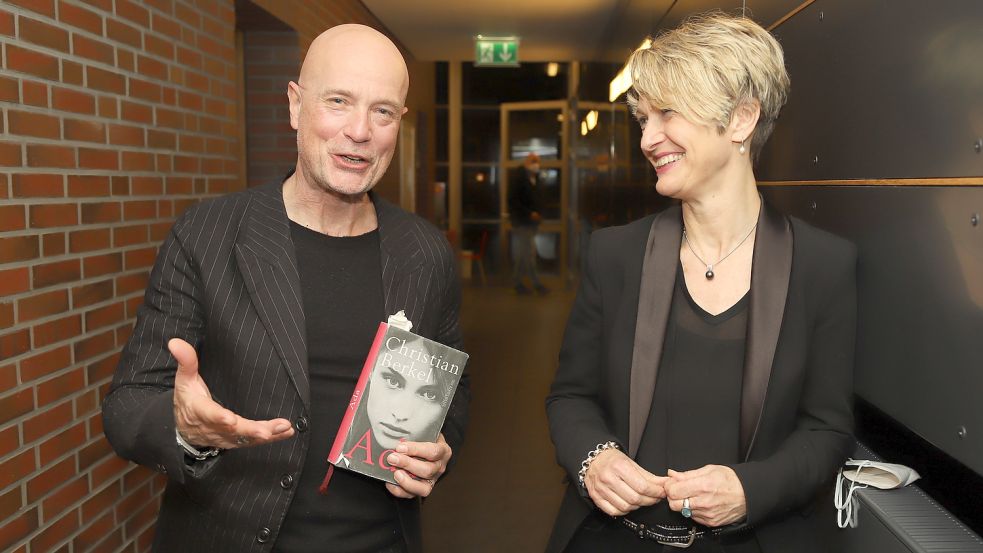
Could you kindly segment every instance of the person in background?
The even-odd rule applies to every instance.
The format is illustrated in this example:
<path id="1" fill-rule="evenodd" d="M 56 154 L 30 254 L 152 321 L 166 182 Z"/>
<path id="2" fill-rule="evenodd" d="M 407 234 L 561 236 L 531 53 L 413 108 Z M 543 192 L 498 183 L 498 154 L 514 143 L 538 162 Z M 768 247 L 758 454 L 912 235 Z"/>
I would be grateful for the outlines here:
<path id="1" fill-rule="evenodd" d="M 460 292 L 452 250 L 437 228 L 370 193 L 392 160 L 409 83 L 407 68 L 397 47 L 381 33 L 362 25 L 341 25 L 325 31 L 311 43 L 297 80 L 287 86 L 291 126 L 297 131 L 298 158 L 294 171 L 283 180 L 199 204 L 180 217 L 162 246 L 131 338 L 125 348 L 103 408 L 106 437 L 121 456 L 168 475 L 153 545 L 154 551 L 263 552 L 421 552 L 420 498 L 429 495 L 463 438 L 469 399 L 467 374 L 463 375 L 437 443 L 402 441 L 386 459 L 395 470 L 396 486 L 349 471 L 337 471 L 323 495 L 318 489 L 328 468 L 327 457 L 380 321 L 403 309 L 419 334 L 460 350 L 459 310 Z"/>
<path id="2" fill-rule="evenodd" d="M 542 215 L 542 195 L 539 183 L 540 159 L 536 153 L 530 153 L 523 159 L 523 168 L 518 170 L 509 187 L 509 212 L 512 228 L 513 278 L 514 289 L 519 294 L 529 294 L 532 290 L 526 286 L 523 279 L 528 276 L 535 291 L 544 295 L 550 291 L 539 279 L 536 264 L 535 238 Z"/>
<path id="3" fill-rule="evenodd" d="M 560 353 L 558 370 L 546 403 L 556 455 L 570 480 L 547 550 L 551 552 L 667 552 L 689 546 L 695 552 L 766 553 L 834 551 L 832 509 L 816 507 L 852 448 L 852 377 L 856 321 L 856 249 L 850 243 L 778 212 L 758 194 L 753 167 L 785 102 L 789 86 L 782 50 L 775 38 L 750 19 L 713 13 L 686 20 L 680 27 L 655 38 L 650 48 L 636 51 L 627 62 L 634 83 L 627 102 L 642 128 L 641 149 L 658 174 L 657 192 L 680 201 L 680 205 L 627 225 L 598 230 L 592 238 Z"/>

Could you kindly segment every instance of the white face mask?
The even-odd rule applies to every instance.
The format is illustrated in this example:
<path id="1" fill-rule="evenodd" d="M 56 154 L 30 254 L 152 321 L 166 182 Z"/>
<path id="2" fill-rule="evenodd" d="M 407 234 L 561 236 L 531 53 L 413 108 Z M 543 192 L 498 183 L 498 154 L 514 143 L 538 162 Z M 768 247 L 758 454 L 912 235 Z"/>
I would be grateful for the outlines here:
<path id="1" fill-rule="evenodd" d="M 834 505 L 837 510 L 837 523 L 840 528 L 850 527 L 854 529 L 857 525 L 857 499 L 853 493 L 857 490 L 872 486 L 883 490 L 900 488 L 908 485 L 919 479 L 920 475 L 915 470 L 903 465 L 864 460 L 855 460 L 851 459 L 846 462 L 837 475 L 836 487 L 834 497 Z"/>

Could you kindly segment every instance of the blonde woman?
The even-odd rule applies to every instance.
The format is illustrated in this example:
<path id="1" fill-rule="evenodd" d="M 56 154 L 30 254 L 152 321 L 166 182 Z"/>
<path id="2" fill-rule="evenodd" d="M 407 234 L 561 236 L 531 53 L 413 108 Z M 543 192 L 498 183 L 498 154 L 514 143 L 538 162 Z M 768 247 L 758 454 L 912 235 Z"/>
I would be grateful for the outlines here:
<path id="1" fill-rule="evenodd" d="M 629 61 L 634 84 L 628 101 L 642 129 L 641 149 L 658 174 L 657 192 L 679 200 L 681 205 L 622 227 L 600 230 L 592 237 L 576 302 L 571 312 L 547 409 L 558 459 L 571 481 L 549 544 L 548 551 L 672 551 L 688 545 L 692 551 L 743 552 L 833 551 L 818 525 L 815 498 L 832 485 L 834 473 L 852 449 L 852 374 L 856 312 L 855 248 L 847 242 L 781 214 L 761 200 L 752 169 L 786 99 L 789 85 L 781 47 L 769 33 L 749 19 L 714 13 L 687 20 L 681 27 L 656 37 L 651 47 L 634 53 Z"/>

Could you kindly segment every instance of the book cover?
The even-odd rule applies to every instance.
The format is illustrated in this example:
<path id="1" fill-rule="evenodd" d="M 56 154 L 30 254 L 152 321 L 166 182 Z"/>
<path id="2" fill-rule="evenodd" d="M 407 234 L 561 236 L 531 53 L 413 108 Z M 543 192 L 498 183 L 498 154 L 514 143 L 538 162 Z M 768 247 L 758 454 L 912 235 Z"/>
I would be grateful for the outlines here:
<path id="1" fill-rule="evenodd" d="M 468 354 L 400 328 L 391 320 L 380 324 L 327 460 L 337 467 L 352 470 L 394 484 L 394 471 L 385 460 L 401 441 L 436 442 L 468 358 Z"/>

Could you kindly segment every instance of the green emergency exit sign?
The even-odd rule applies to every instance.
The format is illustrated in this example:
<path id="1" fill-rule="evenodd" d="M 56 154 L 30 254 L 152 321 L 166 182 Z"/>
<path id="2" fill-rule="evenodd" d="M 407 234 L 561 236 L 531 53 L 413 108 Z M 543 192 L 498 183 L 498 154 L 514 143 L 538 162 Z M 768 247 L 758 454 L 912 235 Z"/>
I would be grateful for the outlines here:
<path id="1" fill-rule="evenodd" d="M 518 55 L 518 47 L 519 39 L 516 37 L 487 37 L 479 36 L 475 38 L 475 66 L 490 66 L 513 67 L 519 66 Z"/>

